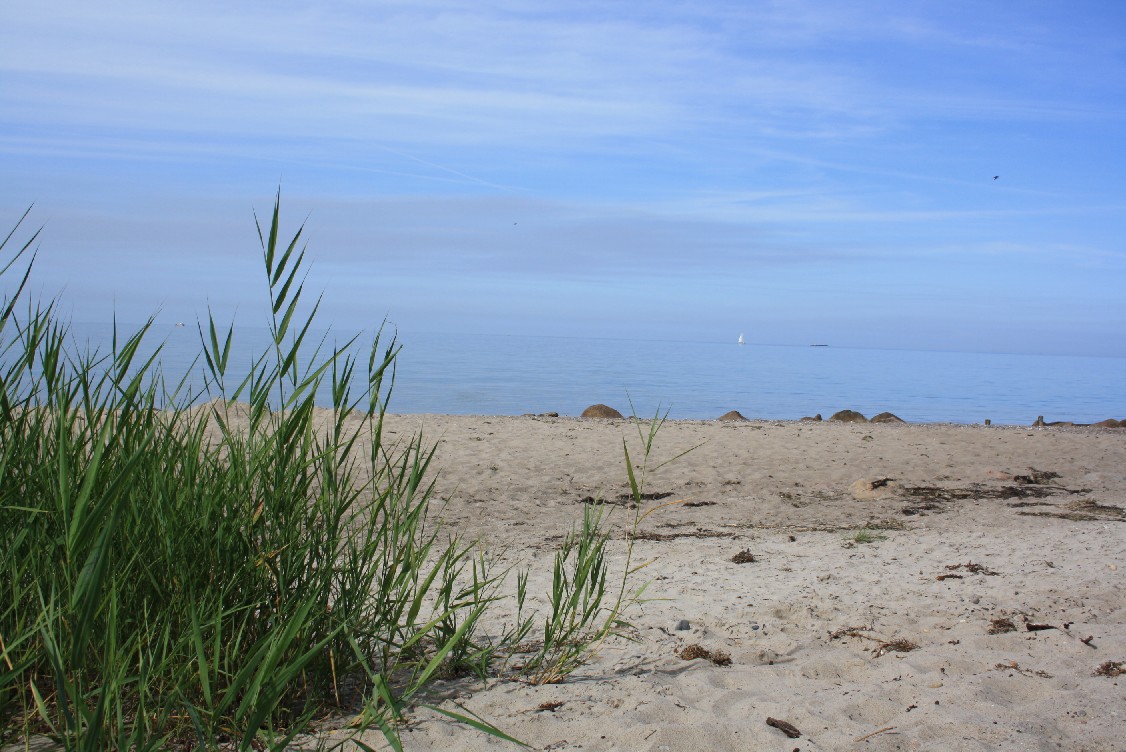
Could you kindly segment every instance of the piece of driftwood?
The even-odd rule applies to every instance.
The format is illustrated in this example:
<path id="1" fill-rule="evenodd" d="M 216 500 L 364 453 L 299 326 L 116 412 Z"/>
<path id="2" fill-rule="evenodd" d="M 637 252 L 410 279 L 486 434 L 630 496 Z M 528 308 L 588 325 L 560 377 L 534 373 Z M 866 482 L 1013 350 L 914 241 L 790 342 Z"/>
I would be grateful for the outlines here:
<path id="1" fill-rule="evenodd" d="M 797 728 L 788 722 L 770 717 L 769 716 L 766 720 L 767 725 L 777 728 L 790 738 L 799 738 L 802 734 Z"/>

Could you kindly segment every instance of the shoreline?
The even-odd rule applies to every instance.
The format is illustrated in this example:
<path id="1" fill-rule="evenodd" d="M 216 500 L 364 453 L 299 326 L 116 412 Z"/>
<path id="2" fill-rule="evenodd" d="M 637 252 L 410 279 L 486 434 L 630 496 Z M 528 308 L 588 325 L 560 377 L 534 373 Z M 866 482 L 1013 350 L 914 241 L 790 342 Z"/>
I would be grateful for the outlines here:
<path id="1" fill-rule="evenodd" d="M 721 417 L 713 418 L 672 418 L 662 419 L 668 424 L 734 425 L 798 425 L 839 424 L 934 427 L 975 427 L 1001 429 L 1063 429 L 1072 428 L 1110 430 L 1126 427 L 1126 419 L 1118 420 L 1111 418 L 1092 423 L 1083 423 L 1066 420 L 1024 423 L 1012 423 L 949 421 L 918 421 L 874 422 L 870 420 L 862 422 L 803 418 L 796 419 L 755 417 L 726 420 Z M 388 411 L 387 415 L 400 419 L 416 417 L 444 418 L 507 419 L 524 419 L 603 422 L 610 424 L 633 424 L 635 417 L 627 415 L 619 418 L 587 417 L 580 415 L 566 415 L 555 412 L 507 414 L 419 412 L 402 412 Z M 635 416 L 637 421 L 648 422 L 654 419 L 652 415 Z M 1108 425 L 1112 421 L 1121 425 Z"/>

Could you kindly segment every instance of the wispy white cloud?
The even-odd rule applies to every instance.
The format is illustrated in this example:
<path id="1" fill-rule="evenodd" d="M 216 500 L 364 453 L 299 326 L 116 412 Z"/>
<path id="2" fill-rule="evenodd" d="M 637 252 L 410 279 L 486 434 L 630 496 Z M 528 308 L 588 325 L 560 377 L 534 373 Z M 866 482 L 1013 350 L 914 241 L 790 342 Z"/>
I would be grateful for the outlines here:
<path id="1" fill-rule="evenodd" d="M 566 151 L 597 147 L 599 139 L 685 136 L 702 127 L 736 127 L 766 136 L 811 139 L 872 137 L 908 119 L 933 116 L 1045 118 L 1091 114 L 1091 108 L 1063 97 L 1046 100 L 997 97 L 995 89 L 967 97 L 958 90 L 974 78 L 965 70 L 947 85 L 905 88 L 879 62 L 837 54 L 833 45 L 843 38 L 868 45 L 925 38 L 932 43 L 953 43 L 931 25 L 922 33 L 917 22 L 874 24 L 869 7 L 834 11 L 819 3 L 702 6 L 699 11 L 606 11 L 584 4 L 552 13 L 517 4 L 232 4 L 111 3 L 13 4 L 0 64 L 11 82 L 5 100 L 10 113 L 30 121 L 63 119 L 80 125 L 223 133 L 384 139 L 394 143 L 538 145 L 553 142 Z"/>
<path id="2" fill-rule="evenodd" d="M 0 165 L 8 179 L 0 189 L 0 209 L 44 199 L 60 242 L 72 253 L 97 229 L 123 260 L 122 274 L 199 249 L 210 262 L 245 248 L 194 226 L 230 229 L 234 221 L 211 202 L 235 200 L 239 212 L 281 182 L 291 204 L 311 211 L 325 265 L 360 277 L 378 270 L 456 288 L 466 280 L 624 289 L 631 279 L 651 289 L 722 288 L 732 269 L 761 271 L 760 290 L 827 289 L 813 274 L 858 281 L 881 263 L 905 279 L 944 254 L 956 254 L 992 276 L 1008 260 L 1022 257 L 1115 266 L 1121 248 L 1126 96 L 1122 11 L 1105 4 L 1006 6 L 997 4 L 714 0 L 702 3 L 573 0 L 549 5 L 531 0 L 372 2 L 104 2 L 9 0 L 0 31 Z M 956 269 L 926 268 L 928 286 L 966 297 L 966 282 Z M 132 224 L 120 215 L 132 210 L 157 218 Z"/>

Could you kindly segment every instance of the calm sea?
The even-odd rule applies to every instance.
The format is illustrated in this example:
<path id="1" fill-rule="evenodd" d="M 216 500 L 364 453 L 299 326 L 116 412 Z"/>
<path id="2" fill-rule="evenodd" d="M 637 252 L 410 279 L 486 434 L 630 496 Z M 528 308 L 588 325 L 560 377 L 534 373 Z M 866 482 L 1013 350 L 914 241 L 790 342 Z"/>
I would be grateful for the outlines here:
<path id="1" fill-rule="evenodd" d="M 846 407 L 870 416 L 887 410 L 910 422 L 978 423 L 987 418 L 996 424 L 1031 424 L 1039 414 L 1051 421 L 1095 422 L 1110 417 L 1126 419 L 1126 358 L 1051 356 L 838 348 L 832 347 L 741 345 L 733 342 L 638 341 L 527 336 L 410 334 L 400 335 L 401 351 L 390 411 L 400 413 L 517 415 L 552 411 L 574 417 L 592 403 L 605 403 L 628 415 L 632 406 L 643 417 L 665 409 L 673 419 L 711 419 L 733 409 L 749 418 L 795 419 L 820 413 L 825 417 Z M 154 330 L 152 342 L 163 340 L 162 362 L 166 377 L 182 375 L 200 350 L 198 330 L 193 326 Z M 232 364 L 249 363 L 250 352 L 261 352 L 266 340 L 265 329 L 237 329 Z M 76 338 L 94 343 L 105 341 L 107 326 L 74 325 Z"/>

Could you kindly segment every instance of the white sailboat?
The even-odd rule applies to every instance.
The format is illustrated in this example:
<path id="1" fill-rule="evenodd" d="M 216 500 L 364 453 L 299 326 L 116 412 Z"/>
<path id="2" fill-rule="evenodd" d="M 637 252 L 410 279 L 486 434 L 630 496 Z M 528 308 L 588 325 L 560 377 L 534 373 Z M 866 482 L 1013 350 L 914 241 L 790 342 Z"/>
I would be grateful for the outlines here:
<path id="1" fill-rule="evenodd" d="M 740 345 L 744 345 L 745 343 L 745 338 L 743 334 L 741 333 L 738 338 L 738 344 Z"/>

